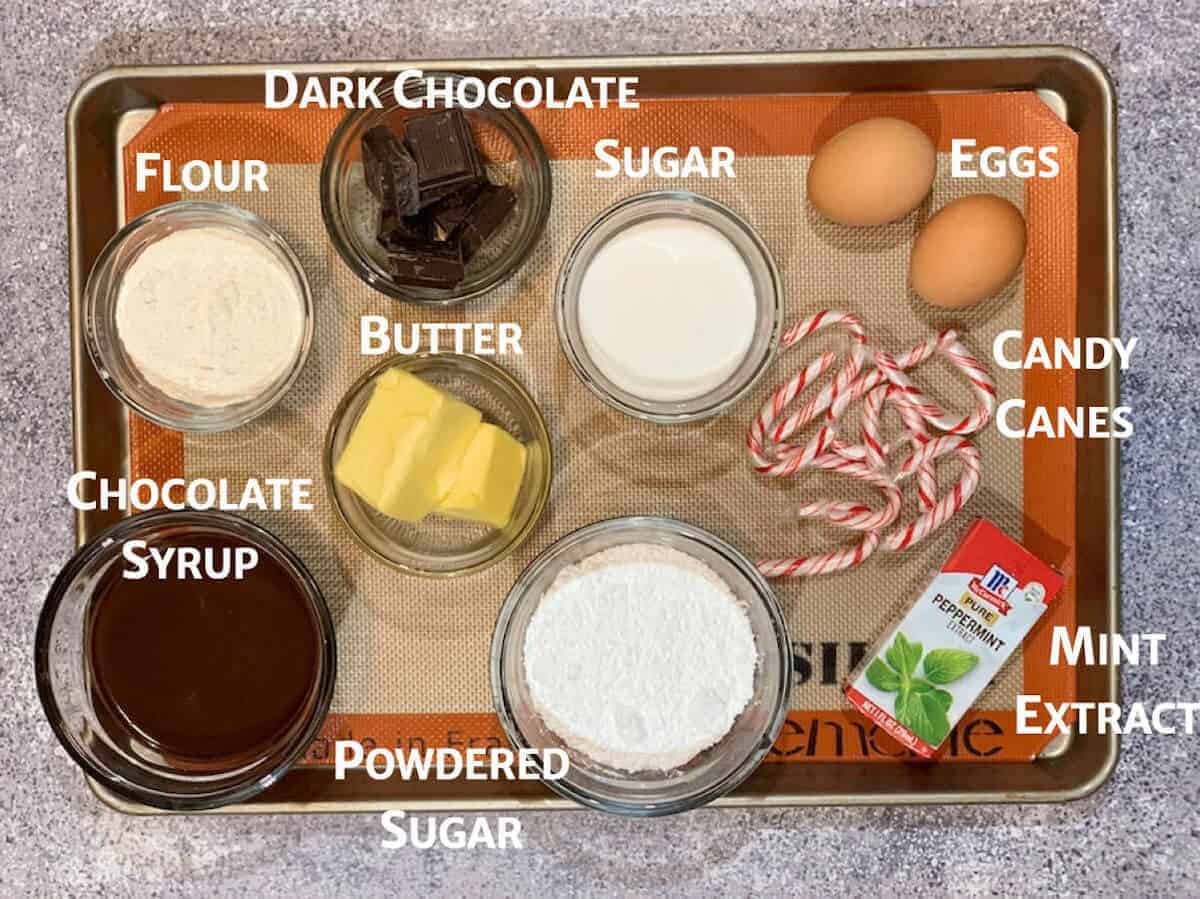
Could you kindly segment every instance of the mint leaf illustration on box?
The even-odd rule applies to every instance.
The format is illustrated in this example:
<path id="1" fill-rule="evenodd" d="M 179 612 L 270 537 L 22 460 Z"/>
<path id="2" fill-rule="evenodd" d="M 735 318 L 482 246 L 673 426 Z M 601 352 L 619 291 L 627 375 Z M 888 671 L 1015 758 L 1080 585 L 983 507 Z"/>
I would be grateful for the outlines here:
<path id="1" fill-rule="evenodd" d="M 866 670 L 866 678 L 874 687 L 884 692 L 897 694 L 894 705 L 894 718 L 932 747 L 940 745 L 949 734 L 950 725 L 948 714 L 953 701 L 952 692 L 940 688 L 962 678 L 977 666 L 979 659 L 974 653 L 958 649 L 935 649 L 924 655 L 922 644 L 911 642 L 899 631 L 881 659 L 877 656 Z M 919 666 L 923 672 L 924 677 L 916 675 Z"/>
<path id="2" fill-rule="evenodd" d="M 957 649 L 937 649 L 932 651 L 924 658 L 924 669 L 925 677 L 934 684 L 948 684 L 964 676 L 976 667 L 979 660 L 978 656 L 968 651 Z"/>

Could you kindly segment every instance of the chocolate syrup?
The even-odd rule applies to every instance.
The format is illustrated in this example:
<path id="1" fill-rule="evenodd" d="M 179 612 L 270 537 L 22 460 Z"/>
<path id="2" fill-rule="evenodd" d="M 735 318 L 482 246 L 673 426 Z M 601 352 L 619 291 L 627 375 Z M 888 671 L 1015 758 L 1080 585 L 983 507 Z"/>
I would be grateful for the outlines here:
<path id="1" fill-rule="evenodd" d="M 264 752 L 294 724 L 310 699 L 318 673 L 320 646 L 318 623 L 296 578 L 260 546 L 257 564 L 240 579 L 194 578 L 172 566 L 162 578 L 154 565 L 142 580 L 122 576 L 129 563 L 120 559 L 101 576 L 94 592 L 89 617 L 89 648 L 95 704 L 107 727 L 118 726 L 131 741 L 148 747 L 173 760 L 213 760 L 256 756 Z M 219 553 L 251 544 L 211 533 L 181 533 L 151 541 L 151 548 L 188 547 Z"/>

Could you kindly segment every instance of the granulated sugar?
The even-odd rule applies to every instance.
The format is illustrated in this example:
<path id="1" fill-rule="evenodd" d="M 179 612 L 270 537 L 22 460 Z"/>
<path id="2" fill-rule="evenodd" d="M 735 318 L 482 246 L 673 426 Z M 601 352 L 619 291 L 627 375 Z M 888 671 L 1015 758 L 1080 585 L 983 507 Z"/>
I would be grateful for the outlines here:
<path id="1" fill-rule="evenodd" d="M 524 645 L 525 674 L 535 709 L 546 723 L 564 742 L 600 763 L 627 771 L 666 770 L 682 765 L 723 738 L 752 697 L 758 655 L 748 615 L 727 584 L 711 568 L 685 553 L 651 544 L 630 544 L 603 551 L 563 571 L 550 587 L 529 623 Z"/>
<path id="2" fill-rule="evenodd" d="M 726 236 L 709 224 L 677 216 L 661 216 L 630 225 L 603 244 L 587 267 L 579 287 L 578 314 L 581 334 L 589 356 L 615 385 L 643 399 L 654 401 L 680 401 L 697 398 L 727 382 L 751 349 L 757 319 L 755 281 L 740 250 Z"/>

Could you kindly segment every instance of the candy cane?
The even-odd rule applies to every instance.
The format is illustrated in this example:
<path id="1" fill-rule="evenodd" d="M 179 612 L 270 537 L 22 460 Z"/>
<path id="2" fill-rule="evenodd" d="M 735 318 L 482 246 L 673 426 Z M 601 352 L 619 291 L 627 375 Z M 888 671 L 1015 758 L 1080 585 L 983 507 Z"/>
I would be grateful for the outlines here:
<path id="1" fill-rule="evenodd" d="M 955 435 L 943 435 L 928 442 L 905 462 L 898 474 L 898 480 L 907 476 L 920 467 L 926 460 L 933 461 L 948 452 L 956 452 L 963 466 L 963 474 L 958 484 L 912 522 L 893 531 L 884 538 L 885 546 L 892 551 L 901 551 L 915 545 L 955 515 L 976 491 L 980 478 L 980 452 L 969 440 Z"/>
<path id="2" fill-rule="evenodd" d="M 808 576 L 831 573 L 857 566 L 874 552 L 879 543 L 879 535 L 877 531 L 869 531 L 864 534 L 862 539 L 855 547 L 817 556 L 760 561 L 757 565 L 759 571 L 767 578 Z"/>
<path id="3" fill-rule="evenodd" d="M 899 552 L 916 544 L 957 514 L 979 486 L 981 460 L 978 449 L 962 435 L 977 433 L 993 416 L 996 398 L 995 384 L 984 366 L 965 349 L 954 331 L 944 331 L 918 344 L 898 358 L 871 347 L 860 319 L 849 313 L 826 310 L 789 328 L 780 340 L 785 350 L 824 328 L 840 326 L 851 340 L 843 365 L 799 410 L 785 416 L 786 409 L 833 368 L 839 354 L 826 350 L 776 390 L 760 410 L 747 433 L 746 441 L 755 469 L 770 477 L 787 477 L 809 468 L 829 471 L 860 480 L 883 493 L 884 505 L 879 510 L 857 501 L 819 499 L 804 504 L 796 511 L 799 518 L 820 520 L 863 535 L 855 545 L 818 555 L 761 561 L 757 567 L 768 577 L 810 576 L 844 570 L 860 564 L 878 548 Z M 939 353 L 970 383 L 975 400 L 974 408 L 964 416 L 948 413 L 915 386 L 906 372 Z M 891 475 L 886 468 L 894 448 L 884 444 L 879 427 L 882 413 L 887 406 L 895 406 L 907 435 L 910 454 Z M 963 466 L 960 480 L 945 496 L 937 498 L 936 460 L 953 452 Z M 921 512 L 913 521 L 881 534 L 898 517 L 902 504 L 902 481 L 914 476 Z M 837 423 L 850 405 L 862 401 L 859 444 L 847 443 L 838 432 Z M 806 442 L 792 442 L 789 438 L 820 418 L 820 425 Z M 929 427 L 944 433 L 931 438 Z"/>
<path id="4" fill-rule="evenodd" d="M 781 387 L 763 407 L 752 425 L 748 442 L 752 440 L 759 446 L 764 446 L 769 441 L 780 445 L 797 429 L 806 425 L 827 409 L 841 393 L 845 391 L 856 378 L 868 356 L 866 335 L 861 323 L 856 316 L 848 313 L 825 310 L 787 330 L 781 339 L 781 348 L 786 349 L 816 332 L 832 326 L 840 326 L 846 330 L 852 341 L 852 347 L 844 366 L 818 395 L 798 411 L 781 422 L 776 423 L 784 409 L 808 386 L 826 371 L 836 359 L 836 353 L 825 353 Z"/>
<path id="5" fill-rule="evenodd" d="M 910 444 L 915 455 L 930 439 L 925 421 L 908 403 L 896 402 L 896 406 L 899 411 L 901 419 L 910 436 Z M 916 468 L 916 476 L 918 499 L 924 509 L 930 509 L 936 504 L 937 485 L 934 458 L 929 458 Z M 894 400 L 897 396 L 894 386 L 889 389 L 889 396 Z"/>
<path id="6" fill-rule="evenodd" d="M 955 417 L 944 411 L 914 386 L 905 373 L 902 366 L 885 352 L 876 352 L 873 359 L 878 371 L 882 371 L 890 382 L 904 392 L 906 401 L 910 402 L 930 425 L 939 430 L 954 434 L 967 434 L 976 432 L 989 421 L 995 408 L 996 390 L 994 382 L 982 365 L 963 348 L 954 331 L 945 331 L 934 340 L 936 349 L 945 354 L 957 370 L 964 374 L 976 395 L 977 403 L 975 409 L 965 416 Z"/>
<path id="7" fill-rule="evenodd" d="M 815 467 L 845 475 L 863 481 L 881 491 L 886 499 L 884 508 L 877 511 L 862 503 L 853 501 L 817 500 L 801 506 L 797 513 L 799 518 L 821 518 L 847 529 L 870 531 L 879 530 L 888 525 L 898 516 L 902 505 L 902 492 L 895 482 L 884 473 L 857 462 L 829 454 L 818 460 Z"/>

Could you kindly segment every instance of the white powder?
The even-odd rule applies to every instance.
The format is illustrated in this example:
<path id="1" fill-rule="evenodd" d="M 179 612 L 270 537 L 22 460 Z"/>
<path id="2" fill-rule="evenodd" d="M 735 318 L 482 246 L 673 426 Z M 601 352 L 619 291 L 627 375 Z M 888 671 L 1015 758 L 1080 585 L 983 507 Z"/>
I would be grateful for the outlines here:
<path id="1" fill-rule="evenodd" d="M 265 247 L 251 238 L 222 228 L 203 227 L 177 231 L 146 247 L 130 266 L 119 285 L 115 313 L 118 335 L 127 353 L 146 380 L 175 399 L 201 406 L 220 406 L 254 399 L 272 386 L 290 368 L 301 348 L 304 329 L 304 306 L 291 272 Z"/>
<path id="2" fill-rule="evenodd" d="M 612 237 L 597 252 L 584 273 L 578 294 L 580 334 L 593 362 L 614 384 L 634 395 L 650 401 L 679 401 L 697 398 L 725 383 L 745 358 L 751 346 L 757 319 L 756 293 L 752 275 L 738 248 L 716 228 L 698 221 L 669 216 L 641 222 Z"/>
<path id="3" fill-rule="evenodd" d="M 757 650 L 748 615 L 726 583 L 711 568 L 683 552 L 648 544 L 629 544 L 601 552 L 560 573 L 531 618 L 524 644 L 525 675 L 536 712 L 563 741 L 603 764 L 630 771 L 667 770 L 680 766 L 720 740 L 753 697 Z"/>

